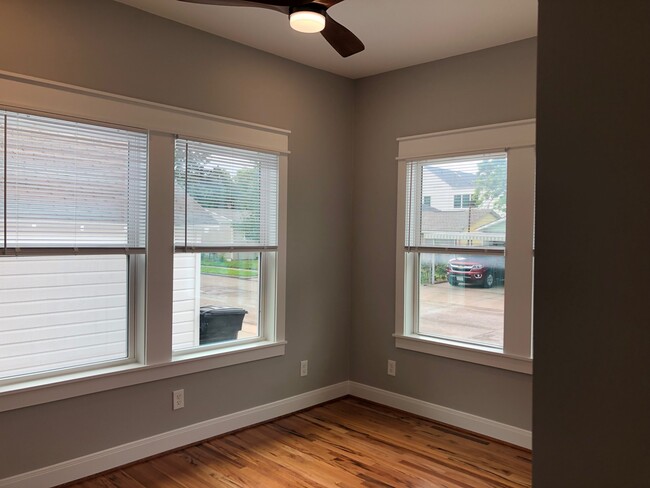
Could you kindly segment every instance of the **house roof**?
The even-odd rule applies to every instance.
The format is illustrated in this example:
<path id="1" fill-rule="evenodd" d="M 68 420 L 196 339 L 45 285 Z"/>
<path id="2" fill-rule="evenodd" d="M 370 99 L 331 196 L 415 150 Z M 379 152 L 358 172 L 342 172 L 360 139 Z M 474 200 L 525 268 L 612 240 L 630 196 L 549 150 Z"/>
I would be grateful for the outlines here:
<path id="1" fill-rule="evenodd" d="M 452 188 L 474 188 L 477 176 L 475 174 L 461 171 L 455 171 L 433 165 L 425 166 L 425 170 L 439 178 Z"/>
<path id="2" fill-rule="evenodd" d="M 244 210 L 237 209 L 215 208 L 206 208 L 199 204 L 191 195 L 187 195 L 187 209 L 188 215 L 191 215 L 191 223 L 201 225 L 214 225 L 231 224 L 236 221 L 240 221 L 248 212 Z M 184 193 L 183 189 L 177 185 L 174 200 L 174 208 L 175 214 L 181 214 L 185 212 L 184 201 L 185 203 Z"/>
<path id="3" fill-rule="evenodd" d="M 488 233 L 496 233 L 505 234 L 506 230 L 506 218 L 504 217 L 496 221 L 484 225 L 477 229 L 478 231 Z"/>

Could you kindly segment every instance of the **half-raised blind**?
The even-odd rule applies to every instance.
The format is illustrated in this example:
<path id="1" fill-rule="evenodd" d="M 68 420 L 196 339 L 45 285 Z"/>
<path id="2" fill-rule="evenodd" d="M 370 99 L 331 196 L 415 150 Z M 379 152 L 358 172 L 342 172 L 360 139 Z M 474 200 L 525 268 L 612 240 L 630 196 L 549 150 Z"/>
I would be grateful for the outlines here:
<path id="1" fill-rule="evenodd" d="M 409 162 L 406 167 L 406 204 L 405 249 L 414 251 L 428 249 L 453 249 L 458 252 L 467 249 L 478 250 L 482 248 L 489 250 L 504 249 L 506 240 L 506 199 L 507 155 L 502 154 L 487 154 Z"/>
<path id="2" fill-rule="evenodd" d="M 175 240 L 177 251 L 211 251 L 240 249 L 272 250 L 277 247 L 278 223 L 278 202 L 279 158 L 277 154 L 261 152 L 177 138 L 175 151 Z"/>
<path id="3" fill-rule="evenodd" d="M 6 254 L 18 254 L 36 249 L 53 249 L 78 253 L 101 252 L 144 252 L 146 225 L 146 178 L 147 138 L 145 133 L 29 114 L 0 111 L 2 122 L 2 172 L 0 207 L 2 226 L 1 246 Z"/>

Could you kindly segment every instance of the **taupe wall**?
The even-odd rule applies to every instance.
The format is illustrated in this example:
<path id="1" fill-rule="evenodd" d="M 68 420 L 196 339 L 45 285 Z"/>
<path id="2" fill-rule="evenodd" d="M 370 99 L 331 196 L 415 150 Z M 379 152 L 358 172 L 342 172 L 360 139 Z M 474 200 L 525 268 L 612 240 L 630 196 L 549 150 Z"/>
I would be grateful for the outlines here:
<path id="1" fill-rule="evenodd" d="M 288 343 L 286 356 L 4 413 L 0 417 L 0 478 L 51 464 L 211 418 L 347 380 L 349 376 L 349 336 L 351 309 L 351 180 L 349 173 L 353 163 L 353 82 L 239 45 L 108 0 L 1 0 L 0 69 L 270 125 L 292 130 L 290 145 L 286 335 Z M 184 387 L 187 407 L 174 413 L 170 407 L 170 391 Z M 310 359 L 310 376 L 299 378 L 299 360 Z"/>
<path id="2" fill-rule="evenodd" d="M 577 0 L 569 2 L 541 0 L 539 30 L 537 225 L 535 315 L 534 456 L 534 487 L 539 488 L 650 487 L 650 328 L 647 278 L 650 274 L 650 190 L 649 140 L 650 120 L 650 3 L 646 0 L 609 1 Z"/>
<path id="3" fill-rule="evenodd" d="M 356 89 L 354 220 L 354 287 L 351 380 L 385 389 L 527 429 L 531 429 L 532 376 L 520 374 L 394 348 L 393 334 L 395 326 L 395 242 L 397 174 L 397 137 L 531 118 L 535 117 L 536 40 L 528 40 L 359 80 Z M 397 360 L 397 377 L 390 377 L 385 373 L 388 358 Z"/>

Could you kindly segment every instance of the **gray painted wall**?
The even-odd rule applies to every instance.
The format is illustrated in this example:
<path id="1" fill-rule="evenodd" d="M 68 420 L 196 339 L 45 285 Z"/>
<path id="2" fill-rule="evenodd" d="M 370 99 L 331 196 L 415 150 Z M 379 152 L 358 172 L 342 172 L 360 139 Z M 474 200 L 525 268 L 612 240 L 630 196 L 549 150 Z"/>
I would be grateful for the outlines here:
<path id="1" fill-rule="evenodd" d="M 359 80 L 356 87 L 354 220 L 354 286 L 351 379 L 360 382 L 527 429 L 531 429 L 532 380 L 530 376 L 395 348 L 392 334 L 395 328 L 395 259 L 397 164 L 397 137 L 531 118 L 535 117 L 536 44 L 533 39 Z M 388 358 L 397 360 L 397 377 L 390 377 L 385 373 Z"/>
<path id="2" fill-rule="evenodd" d="M 650 3 L 646 0 L 609 1 L 579 0 L 568 2 L 541 0 L 539 30 L 537 226 L 535 312 L 534 457 L 534 487 L 539 488 L 650 487 L 650 322 L 648 318 L 648 289 L 645 278 L 650 275 L 650 231 L 650 207 L 648 141 L 650 127 Z M 595 273 L 595 279 L 572 279 L 584 273 L 586 262 Z"/>
<path id="3" fill-rule="evenodd" d="M 535 43 L 534 39 L 352 82 L 105 0 L 2 0 L 2 29 L 0 33 L 0 69 L 235 118 L 290 129 L 287 297 L 287 356 L 0 413 L 0 439 L 12 441 L 0 443 L 0 478 L 27 471 L 183 426 L 350 379 L 525 428 L 531 428 L 531 380 L 530 376 L 395 349 L 393 344 L 396 163 L 396 137 L 406 135 L 534 117 L 535 113 Z M 174 413 L 169 408 L 169 391 L 184 387 L 187 407 Z M 398 377 L 392 378 L 384 374 L 388 357 L 398 360 Z M 299 359 L 310 359 L 310 375 L 304 379 L 298 376 Z"/>
<path id="4" fill-rule="evenodd" d="M 0 69 L 283 128 L 291 129 L 288 198 L 288 241 L 286 335 L 288 343 L 286 356 L 3 413 L 0 417 L 0 478 L 5 477 L 211 418 L 347 380 L 349 376 L 349 335 L 351 311 L 351 256 L 352 228 L 351 203 L 352 185 L 349 172 L 353 164 L 353 82 L 233 43 L 114 2 L 103 0 L 1 0 Z M 184 387 L 187 407 L 174 413 L 170 407 L 170 391 Z M 310 359 L 310 376 L 299 378 L 299 360 Z"/>

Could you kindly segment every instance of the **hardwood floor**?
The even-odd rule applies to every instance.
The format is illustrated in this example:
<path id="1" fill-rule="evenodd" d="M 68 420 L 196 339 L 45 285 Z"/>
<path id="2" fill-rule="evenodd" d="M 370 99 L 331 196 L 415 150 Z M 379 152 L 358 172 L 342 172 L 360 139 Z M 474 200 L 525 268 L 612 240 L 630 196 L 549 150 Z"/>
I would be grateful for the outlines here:
<path id="1" fill-rule="evenodd" d="M 215 438 L 196 445 L 67 486 L 76 488 L 259 487 L 265 488 L 286 487 L 412 487 L 469 488 L 493 487 L 504 488 L 531 486 L 531 452 L 356 398 L 348 397 L 260 425 Z"/>

